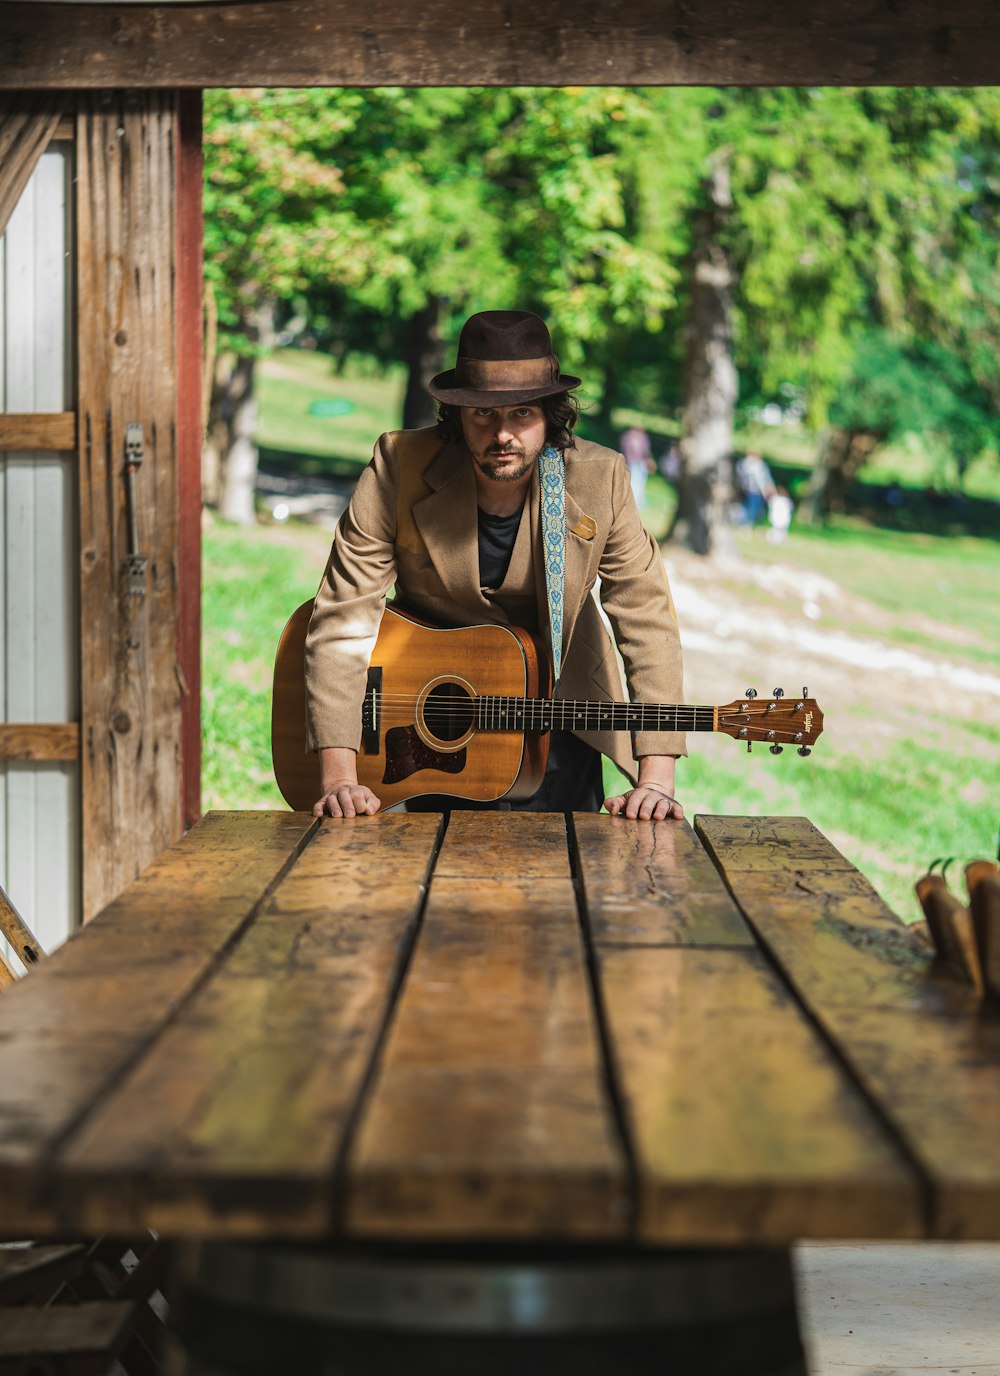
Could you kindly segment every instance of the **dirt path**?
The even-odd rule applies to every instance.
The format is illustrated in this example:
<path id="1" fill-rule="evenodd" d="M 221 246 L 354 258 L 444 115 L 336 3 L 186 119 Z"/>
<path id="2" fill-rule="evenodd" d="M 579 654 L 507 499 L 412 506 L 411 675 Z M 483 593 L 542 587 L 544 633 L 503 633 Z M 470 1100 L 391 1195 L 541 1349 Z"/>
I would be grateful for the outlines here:
<path id="1" fill-rule="evenodd" d="M 732 699 L 751 686 L 768 696 L 776 685 L 797 693 L 804 684 L 822 702 L 831 746 L 854 744 L 860 708 L 866 709 L 865 737 L 868 745 L 903 736 L 911 737 L 920 718 L 995 722 L 1000 714 L 1000 672 L 963 657 L 963 650 L 976 639 L 967 632 L 922 618 L 909 618 L 942 645 L 942 653 L 891 643 L 886 634 L 898 622 L 875 604 L 849 594 L 830 578 L 779 563 L 711 562 L 672 548 L 665 557 L 677 606 L 685 652 L 687 697 L 704 701 Z M 863 630 L 850 632 L 823 624 L 834 615 Z"/>

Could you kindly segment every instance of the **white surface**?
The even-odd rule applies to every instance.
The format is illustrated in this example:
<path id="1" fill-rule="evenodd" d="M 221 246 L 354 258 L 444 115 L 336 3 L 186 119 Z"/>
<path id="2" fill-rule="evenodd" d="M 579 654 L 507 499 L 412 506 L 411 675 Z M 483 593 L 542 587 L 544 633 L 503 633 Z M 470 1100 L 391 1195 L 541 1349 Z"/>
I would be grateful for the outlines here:
<path id="1" fill-rule="evenodd" d="M 0 721 L 57 723 L 79 720 L 76 458 L 72 455 L 0 453 Z M 43 155 L 0 240 L 0 411 L 23 413 L 64 411 L 73 408 L 70 324 L 70 151 L 56 144 Z M 79 921 L 79 770 L 75 764 L 0 763 L 0 881 L 46 950 L 60 944 Z"/>
<path id="2" fill-rule="evenodd" d="M 917 1373 L 955 1373 L 959 1376 L 1000 1376 L 1000 1246 L 991 1244 L 800 1244 L 794 1252 L 804 1334 L 810 1357 L 810 1376 L 908 1376 Z"/>

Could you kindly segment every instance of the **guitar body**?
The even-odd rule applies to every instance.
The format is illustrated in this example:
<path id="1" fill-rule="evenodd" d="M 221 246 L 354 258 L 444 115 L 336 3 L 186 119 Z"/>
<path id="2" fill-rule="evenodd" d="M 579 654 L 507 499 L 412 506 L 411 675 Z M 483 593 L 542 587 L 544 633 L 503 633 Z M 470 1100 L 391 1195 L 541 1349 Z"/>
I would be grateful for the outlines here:
<path id="1" fill-rule="evenodd" d="M 419 795 L 438 794 L 473 802 L 529 799 L 540 786 L 547 762 L 548 734 L 535 731 L 476 730 L 470 702 L 480 695 L 543 698 L 551 691 L 549 661 L 540 640 L 519 628 L 490 624 L 451 629 L 436 628 L 388 605 L 383 616 L 368 675 L 369 692 L 376 693 L 378 705 L 364 731 L 357 763 L 358 779 L 388 807 Z M 305 638 L 312 609 L 311 601 L 298 608 L 284 629 L 276 659 L 272 705 L 272 760 L 281 795 L 294 810 L 310 811 L 321 795 L 319 759 L 307 746 L 304 679 Z"/>

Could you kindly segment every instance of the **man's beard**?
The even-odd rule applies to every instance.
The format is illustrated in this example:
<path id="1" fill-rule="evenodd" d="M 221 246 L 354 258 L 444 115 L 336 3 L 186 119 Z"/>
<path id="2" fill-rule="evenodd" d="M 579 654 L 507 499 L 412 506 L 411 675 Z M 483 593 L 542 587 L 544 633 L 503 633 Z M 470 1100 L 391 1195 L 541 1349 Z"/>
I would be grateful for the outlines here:
<path id="1" fill-rule="evenodd" d="M 474 454 L 475 462 L 484 475 L 492 480 L 500 482 L 514 482 L 525 476 L 532 468 L 537 457 L 537 453 L 529 456 L 521 444 L 511 444 L 502 449 L 497 446 L 489 446 L 482 455 Z M 490 456 L 502 454 L 514 455 L 520 459 L 519 463 L 513 464 Z"/>

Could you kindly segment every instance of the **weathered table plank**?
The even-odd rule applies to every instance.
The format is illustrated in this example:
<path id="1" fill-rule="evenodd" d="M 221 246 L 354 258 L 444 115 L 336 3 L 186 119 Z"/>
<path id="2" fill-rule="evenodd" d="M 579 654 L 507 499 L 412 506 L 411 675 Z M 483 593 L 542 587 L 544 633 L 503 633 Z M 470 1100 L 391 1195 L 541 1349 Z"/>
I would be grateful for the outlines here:
<path id="1" fill-rule="evenodd" d="M 952 1238 L 983 1238 L 1000 1236 L 1000 1015 L 988 1006 L 980 1007 L 970 988 L 943 976 L 929 953 L 899 922 L 837 850 L 804 818 L 703 818 L 696 824 L 741 907 L 785 977 L 859 1079 L 929 1181 L 932 1234 Z M 768 854 L 773 866 L 765 884 L 760 875 L 760 853 Z"/>
<path id="2" fill-rule="evenodd" d="M 499 878 L 570 878 L 566 825 L 563 814 L 541 814 L 456 811 L 451 816 L 446 842 L 439 857 L 435 872 L 436 877 L 495 880 Z"/>
<path id="3" fill-rule="evenodd" d="M 610 824 L 607 817 L 590 814 L 575 814 L 573 820 L 578 864 L 592 936 L 596 943 L 634 945 L 754 946 L 754 937 L 721 880 L 715 867 L 687 821 L 663 826 L 641 821 L 623 825 Z"/>
<path id="4" fill-rule="evenodd" d="M 345 1226 L 352 1235 L 439 1238 L 613 1238 L 628 1234 L 627 1165 L 604 1082 L 604 1068 L 568 862 L 563 817 L 454 813 L 438 860 L 421 931 L 376 1080 L 369 1095 L 344 1180 Z"/>
<path id="5" fill-rule="evenodd" d="M 921 1186 L 854 1085 L 760 955 L 746 950 L 678 948 L 597 950 L 598 967 L 611 1044 L 636 1152 L 639 1187 L 638 1235 L 644 1242 L 665 1245 L 753 1245 L 786 1243 L 797 1237 L 918 1236 L 922 1233 Z"/>
<path id="6" fill-rule="evenodd" d="M 152 1041 L 212 967 L 220 952 L 252 915 L 257 902 L 314 829 L 313 819 L 300 815 L 213 814 L 194 832 L 168 851 L 92 923 L 0 999 L 0 1235 L 43 1232 L 66 1223 L 54 1213 L 48 1196 L 49 1170 L 55 1149 L 100 1102 L 110 1086 Z"/>
<path id="7" fill-rule="evenodd" d="M 437 816 L 385 816 L 348 823 L 327 820 L 211 979 L 67 1147 L 60 1162 L 59 1199 L 62 1214 L 90 1232 L 141 1225 L 190 1236 L 265 1236 L 277 1215 L 286 1236 L 324 1236 L 332 1230 L 330 1176 L 393 993 L 401 958 L 421 905 L 440 827 Z"/>

